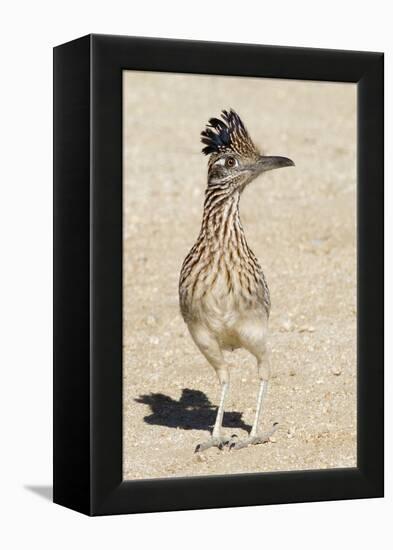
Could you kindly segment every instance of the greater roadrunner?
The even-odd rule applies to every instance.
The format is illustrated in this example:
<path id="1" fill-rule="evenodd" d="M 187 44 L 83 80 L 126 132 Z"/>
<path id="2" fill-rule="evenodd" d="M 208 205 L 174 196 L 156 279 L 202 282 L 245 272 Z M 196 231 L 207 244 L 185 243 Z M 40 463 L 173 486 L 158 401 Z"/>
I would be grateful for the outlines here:
<path id="1" fill-rule="evenodd" d="M 203 153 L 210 156 L 208 163 L 208 181 L 205 196 L 202 224 L 198 239 L 183 262 L 180 275 L 179 287 L 180 309 L 194 342 L 216 371 L 221 387 L 221 398 L 212 435 L 209 440 L 198 445 L 195 451 L 202 451 L 214 446 L 221 448 L 227 444 L 234 449 L 265 442 L 276 429 L 276 425 L 266 434 L 257 432 L 263 399 L 266 393 L 269 375 L 269 361 L 266 341 L 270 304 L 269 290 L 259 262 L 247 243 L 239 214 L 239 203 L 241 194 L 247 185 L 262 173 L 272 169 L 294 165 L 293 161 L 284 157 L 261 155 L 253 143 L 239 115 L 233 110 L 223 111 L 220 118 L 211 118 L 206 128 L 202 133 Z M 228 366 L 223 355 L 223 350 L 232 350 L 243 347 L 256 357 L 260 382 L 254 422 L 248 438 L 239 441 L 221 434 L 225 398 L 229 383 Z"/>

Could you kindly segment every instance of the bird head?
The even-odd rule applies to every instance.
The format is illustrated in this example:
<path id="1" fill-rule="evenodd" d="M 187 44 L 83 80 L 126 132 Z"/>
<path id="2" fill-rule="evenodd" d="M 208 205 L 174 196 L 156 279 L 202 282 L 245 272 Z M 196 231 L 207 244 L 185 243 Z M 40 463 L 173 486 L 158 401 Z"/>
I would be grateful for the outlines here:
<path id="1" fill-rule="evenodd" d="M 201 141 L 205 146 L 201 151 L 206 155 L 210 155 L 208 166 L 208 180 L 210 185 L 221 185 L 234 190 L 243 190 L 247 184 L 264 172 L 278 168 L 290 166 L 294 166 L 294 162 L 289 158 L 278 156 L 262 156 L 251 139 L 248 132 L 238 114 L 233 109 L 229 111 L 223 110 L 220 118 L 211 118 L 205 130 L 201 132 Z"/>

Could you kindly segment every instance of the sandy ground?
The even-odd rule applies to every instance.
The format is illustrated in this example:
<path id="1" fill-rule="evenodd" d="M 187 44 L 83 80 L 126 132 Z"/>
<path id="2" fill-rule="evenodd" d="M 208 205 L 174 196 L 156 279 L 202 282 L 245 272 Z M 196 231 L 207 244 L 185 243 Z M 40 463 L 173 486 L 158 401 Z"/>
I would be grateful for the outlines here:
<path id="1" fill-rule="evenodd" d="M 124 375 L 124 479 L 132 479 L 356 466 L 356 86 L 341 84 L 129 72 L 124 74 Z M 286 155 L 294 160 L 297 168 L 274 171 L 252 183 L 241 198 L 241 214 L 248 242 L 262 264 L 271 291 L 272 303 L 270 326 L 272 377 L 262 420 L 264 429 L 279 421 L 279 428 L 272 442 L 238 451 L 211 449 L 201 454 L 194 454 L 195 445 L 206 439 L 214 422 L 219 390 L 215 374 L 192 342 L 179 312 L 177 287 L 180 267 L 199 231 L 206 180 L 206 160 L 200 152 L 199 134 L 207 120 L 229 106 L 239 111 L 257 145 L 267 154 Z M 255 359 L 242 350 L 227 355 L 231 365 L 231 384 L 224 420 L 224 431 L 244 437 L 253 420 L 257 390 Z"/>

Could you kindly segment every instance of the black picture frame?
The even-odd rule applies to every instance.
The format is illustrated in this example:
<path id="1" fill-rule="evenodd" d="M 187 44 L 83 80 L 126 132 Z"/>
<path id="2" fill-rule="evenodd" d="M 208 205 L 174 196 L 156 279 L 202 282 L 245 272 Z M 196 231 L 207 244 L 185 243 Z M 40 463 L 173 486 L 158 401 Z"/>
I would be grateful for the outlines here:
<path id="1" fill-rule="evenodd" d="M 383 202 L 383 53 L 378 53 L 97 35 L 89 35 L 54 48 L 54 502 L 89 515 L 97 515 L 378 497 L 383 496 Z M 358 435 L 356 468 L 127 481 L 122 481 L 122 73 L 123 69 L 166 72 L 245 76 L 358 83 Z"/>

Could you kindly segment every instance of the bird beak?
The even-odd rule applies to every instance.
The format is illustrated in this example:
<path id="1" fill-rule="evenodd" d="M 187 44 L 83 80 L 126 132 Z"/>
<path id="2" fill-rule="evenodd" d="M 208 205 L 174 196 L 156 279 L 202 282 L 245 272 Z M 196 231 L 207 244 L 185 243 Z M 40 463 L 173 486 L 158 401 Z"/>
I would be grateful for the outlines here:
<path id="1" fill-rule="evenodd" d="M 275 156 L 261 156 L 258 160 L 255 165 L 255 171 L 257 172 L 257 176 L 263 172 L 275 169 L 284 167 L 295 166 L 295 163 L 290 159 L 285 157 Z"/>

